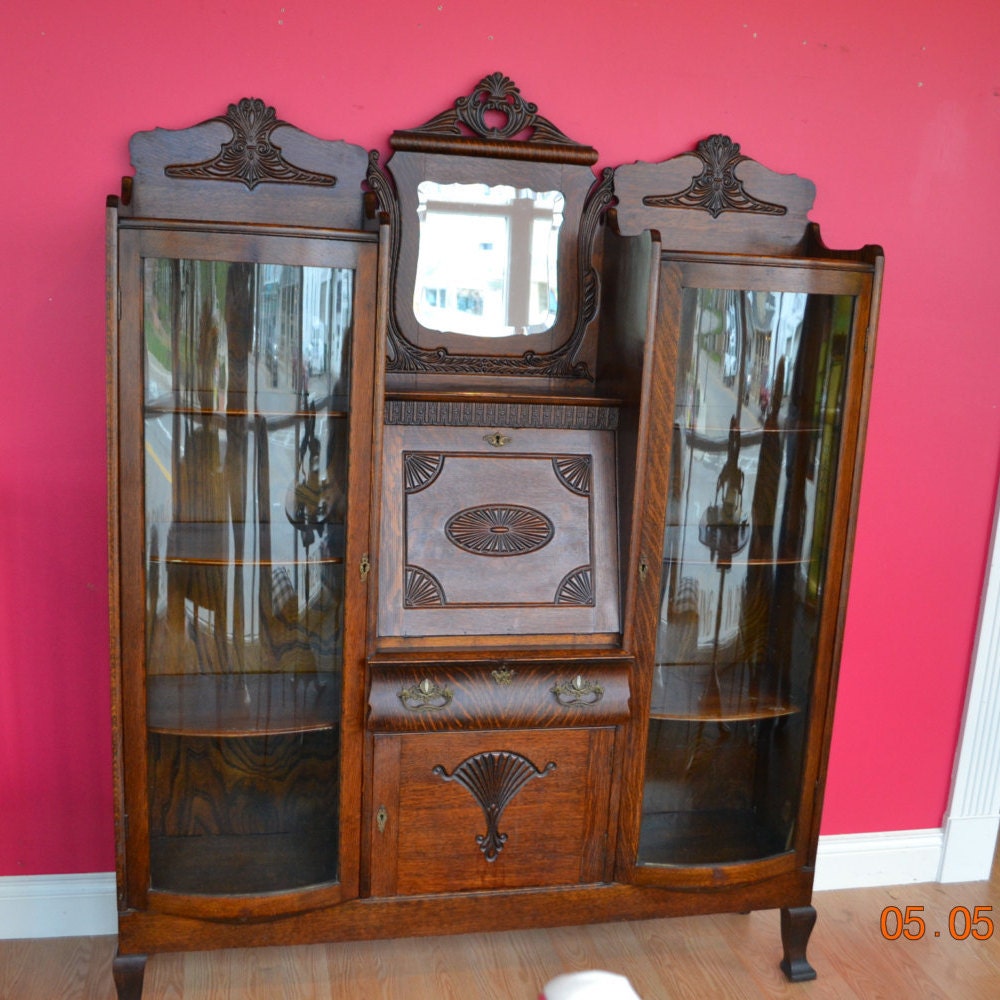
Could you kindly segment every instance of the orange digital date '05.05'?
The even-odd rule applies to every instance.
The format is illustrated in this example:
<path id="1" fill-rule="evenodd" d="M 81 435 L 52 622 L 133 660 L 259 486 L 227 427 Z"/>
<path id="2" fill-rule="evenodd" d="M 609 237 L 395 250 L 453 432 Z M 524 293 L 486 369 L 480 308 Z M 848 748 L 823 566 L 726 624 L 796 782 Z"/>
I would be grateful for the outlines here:
<path id="1" fill-rule="evenodd" d="M 949 936 L 955 940 L 971 939 L 981 941 L 991 939 L 995 929 L 994 919 L 990 916 L 994 907 L 987 905 L 971 907 L 955 906 L 949 911 L 947 930 Z M 886 907 L 881 911 L 880 928 L 883 938 L 892 942 L 902 938 L 913 941 L 922 939 L 928 933 L 927 922 L 923 914 L 924 906 L 908 906 L 903 909 L 895 905 Z M 942 937 L 942 930 L 934 930 L 930 932 L 933 937 Z"/>

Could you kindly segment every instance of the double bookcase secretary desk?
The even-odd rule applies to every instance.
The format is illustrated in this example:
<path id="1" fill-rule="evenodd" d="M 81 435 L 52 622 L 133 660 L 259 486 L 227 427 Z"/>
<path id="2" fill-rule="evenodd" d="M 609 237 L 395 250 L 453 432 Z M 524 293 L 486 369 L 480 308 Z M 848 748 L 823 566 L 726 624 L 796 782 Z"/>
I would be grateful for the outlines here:
<path id="1" fill-rule="evenodd" d="M 113 970 L 121 999 L 140 997 L 146 956 L 161 951 L 299 943 L 779 908 L 786 975 L 807 980 L 812 883 L 846 595 L 882 264 L 881 250 L 829 251 L 808 219 L 814 185 L 760 166 L 723 134 L 672 160 L 594 171 L 597 152 L 570 139 L 496 73 L 420 127 L 391 135 L 392 159 L 304 133 L 249 97 L 193 128 L 136 133 L 131 145 L 134 174 L 108 203 L 109 489 L 119 942 Z"/>

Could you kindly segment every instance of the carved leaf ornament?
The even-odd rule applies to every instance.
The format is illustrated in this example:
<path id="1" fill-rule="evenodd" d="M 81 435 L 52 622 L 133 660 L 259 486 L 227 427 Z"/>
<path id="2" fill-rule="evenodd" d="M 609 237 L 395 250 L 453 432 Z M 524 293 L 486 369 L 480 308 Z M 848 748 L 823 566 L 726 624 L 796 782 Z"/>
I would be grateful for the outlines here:
<path id="1" fill-rule="evenodd" d="M 499 72 L 495 72 L 482 79 L 470 95 L 456 100 L 454 106 L 421 126 L 420 131 L 454 134 L 462 134 L 462 126 L 481 138 L 509 140 L 530 129 L 533 141 L 573 145 L 573 141 L 547 119 L 537 113 L 537 105 L 525 100 L 511 79 Z"/>
<path id="2" fill-rule="evenodd" d="M 770 215 L 785 215 L 787 211 L 785 207 L 757 199 L 748 194 L 735 172 L 737 166 L 748 158 L 740 153 L 740 146 L 725 135 L 717 134 L 699 142 L 695 155 L 705 164 L 701 171 L 684 191 L 667 195 L 649 195 L 643 198 L 643 204 L 649 207 L 703 209 L 716 218 L 724 212 L 745 212 Z"/>
<path id="3" fill-rule="evenodd" d="M 216 180 L 240 182 L 252 191 L 260 183 L 291 183 L 328 187 L 336 185 L 336 177 L 296 167 L 283 158 L 281 148 L 272 141 L 272 134 L 277 128 L 289 124 L 278 119 L 274 108 L 255 98 L 243 98 L 236 104 L 229 105 L 227 113 L 208 121 L 225 123 L 232 130 L 233 138 L 222 145 L 218 154 L 210 159 L 193 164 L 178 164 L 167 166 L 164 173 L 169 177 L 202 180 Z"/>

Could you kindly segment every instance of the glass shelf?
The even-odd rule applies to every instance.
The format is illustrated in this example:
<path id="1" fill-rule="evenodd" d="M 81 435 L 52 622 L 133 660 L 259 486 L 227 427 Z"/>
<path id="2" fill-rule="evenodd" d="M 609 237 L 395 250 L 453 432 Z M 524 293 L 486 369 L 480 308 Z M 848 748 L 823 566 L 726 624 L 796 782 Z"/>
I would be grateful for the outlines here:
<path id="1" fill-rule="evenodd" d="M 650 714 L 652 719 L 667 721 L 699 721 L 732 722 L 770 719 L 795 714 L 801 710 L 796 704 L 765 689 L 765 683 L 772 681 L 772 673 L 765 664 L 752 670 L 741 664 L 719 664 L 690 663 L 686 664 L 658 664 L 655 669 Z"/>
<path id="2" fill-rule="evenodd" d="M 246 673 L 219 675 L 153 675 L 147 680 L 149 731 L 182 735 L 230 737 L 307 732 L 334 728 L 337 716 L 338 682 L 334 673 L 271 673 L 261 674 Z"/>
<path id="3" fill-rule="evenodd" d="M 264 417 L 269 424 L 286 419 L 304 419 L 312 414 L 301 406 L 301 396 L 291 393 L 262 393 L 253 399 L 237 399 L 230 393 L 224 406 L 219 406 L 215 399 L 209 406 L 197 400 L 198 391 L 179 392 L 169 391 L 160 393 L 144 402 L 144 411 L 147 417 L 155 417 L 177 414 L 221 418 L 244 417 L 249 418 Z M 309 399 L 310 404 L 314 404 L 318 417 L 333 419 L 346 419 L 349 415 L 348 397 L 341 395 L 324 397 L 311 395 Z"/>
<path id="4" fill-rule="evenodd" d="M 344 541 L 344 523 L 325 522 L 321 525 L 313 524 L 312 529 L 318 532 L 322 526 L 323 537 L 309 546 L 302 545 L 303 552 L 291 551 L 280 555 L 274 552 L 265 558 L 246 555 L 236 556 L 231 551 L 231 525 L 226 522 L 155 522 L 157 534 L 168 539 L 165 553 L 150 551 L 148 561 L 152 564 L 226 566 L 299 566 L 334 565 L 343 563 Z M 288 536 L 297 529 L 279 511 L 278 518 L 270 526 L 276 533 L 280 530 Z M 247 532 L 257 532 L 269 526 L 268 524 L 241 523 Z M 315 545 L 316 551 L 309 551 Z"/>

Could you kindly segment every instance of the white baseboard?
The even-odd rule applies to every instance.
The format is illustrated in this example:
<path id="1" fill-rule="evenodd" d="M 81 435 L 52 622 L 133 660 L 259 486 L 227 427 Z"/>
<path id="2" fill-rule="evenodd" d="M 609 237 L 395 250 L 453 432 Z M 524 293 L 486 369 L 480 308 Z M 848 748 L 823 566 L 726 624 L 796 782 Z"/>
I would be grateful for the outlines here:
<path id="1" fill-rule="evenodd" d="M 1000 817 L 993 815 L 984 816 L 948 817 L 944 831 L 944 847 L 938 881 L 947 883 L 988 880 L 991 873 L 1000 825 Z"/>
<path id="2" fill-rule="evenodd" d="M 942 859 L 944 840 L 943 831 L 938 829 L 822 836 L 819 840 L 814 888 L 820 890 L 860 888 L 937 881 Z"/>
<path id="3" fill-rule="evenodd" d="M 0 877 L 0 939 L 36 938 L 117 934 L 116 876 L 110 873 Z"/>
<path id="4" fill-rule="evenodd" d="M 100 935 L 117 933 L 115 873 L 92 874 L 0 877 L 0 939 Z M 944 830 L 933 829 L 820 837 L 815 882 L 816 890 L 860 888 L 954 879 L 945 877 L 950 869 L 944 864 Z M 989 865 L 981 874 L 982 864 L 973 871 L 981 873 L 961 879 L 971 881 L 989 877 Z M 987 838 L 980 837 L 983 848 L 977 854 L 992 857 Z M 965 848 L 962 853 L 967 859 L 972 854 Z M 974 869 L 962 868 L 963 875 Z"/>

